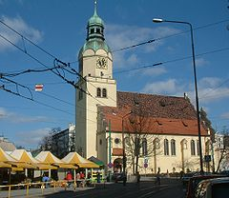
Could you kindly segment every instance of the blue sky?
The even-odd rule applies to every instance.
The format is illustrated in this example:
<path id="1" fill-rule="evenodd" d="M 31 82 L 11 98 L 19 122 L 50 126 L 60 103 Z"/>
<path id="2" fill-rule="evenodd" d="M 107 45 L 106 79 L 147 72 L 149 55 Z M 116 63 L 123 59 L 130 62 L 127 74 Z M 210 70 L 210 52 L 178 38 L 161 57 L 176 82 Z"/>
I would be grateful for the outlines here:
<path id="1" fill-rule="evenodd" d="M 228 104 L 229 92 L 229 74 L 228 70 L 229 54 L 229 2 L 225 0 L 178 0 L 174 1 L 168 0 L 98 0 L 98 15 L 105 21 L 105 35 L 106 41 L 113 51 L 114 78 L 117 80 L 118 90 L 177 96 L 183 96 L 185 91 L 195 105 L 193 68 L 191 56 L 191 48 L 189 27 L 185 25 L 168 23 L 152 24 L 152 18 L 161 18 L 169 20 L 187 21 L 193 24 L 200 108 L 204 108 L 216 131 L 222 131 L 224 127 L 229 128 L 229 108 Z M 0 24 L 0 73 L 9 74 L 30 69 L 44 69 L 44 65 L 48 67 L 54 67 L 54 56 L 63 62 L 70 63 L 71 68 L 78 69 L 77 55 L 86 38 L 86 26 L 89 19 L 94 13 L 94 0 L 0 0 L 0 17 L 3 22 L 51 54 L 51 56 L 41 51 L 36 47 L 2 24 Z M 33 101 L 11 94 L 0 89 L 0 133 L 16 144 L 29 149 L 37 147 L 41 137 L 47 134 L 51 129 L 56 127 L 67 128 L 69 123 L 74 123 L 75 99 L 75 89 L 50 71 L 48 72 L 32 72 L 13 77 L 7 76 L 7 80 L 0 80 L 0 86 L 4 85 L 7 89 L 26 97 L 35 99 Z M 155 42 L 124 50 L 120 49 L 151 40 L 155 38 Z M 43 92 L 34 92 L 34 86 L 40 83 L 44 85 Z M 65 73 L 66 77 L 72 81 L 77 81 L 77 76 Z M 15 86 L 10 80 L 14 81 L 30 89 Z M 143 68 L 158 63 L 164 63 L 159 66 Z M 5 41 L 2 37 L 3 36 L 16 46 Z M 27 55 L 34 57 L 37 61 Z"/>

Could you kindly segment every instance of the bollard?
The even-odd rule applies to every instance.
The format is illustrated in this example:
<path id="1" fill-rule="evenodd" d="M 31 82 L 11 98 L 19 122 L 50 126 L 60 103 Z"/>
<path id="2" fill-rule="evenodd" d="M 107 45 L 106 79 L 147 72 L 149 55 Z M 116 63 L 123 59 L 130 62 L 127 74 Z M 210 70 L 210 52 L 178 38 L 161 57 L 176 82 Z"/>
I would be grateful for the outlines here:
<path id="1" fill-rule="evenodd" d="M 9 185 L 8 192 L 8 198 L 12 197 L 11 196 L 11 185 Z"/>
<path id="2" fill-rule="evenodd" d="M 29 184 L 27 182 L 26 187 L 26 194 L 28 197 L 29 193 Z"/>

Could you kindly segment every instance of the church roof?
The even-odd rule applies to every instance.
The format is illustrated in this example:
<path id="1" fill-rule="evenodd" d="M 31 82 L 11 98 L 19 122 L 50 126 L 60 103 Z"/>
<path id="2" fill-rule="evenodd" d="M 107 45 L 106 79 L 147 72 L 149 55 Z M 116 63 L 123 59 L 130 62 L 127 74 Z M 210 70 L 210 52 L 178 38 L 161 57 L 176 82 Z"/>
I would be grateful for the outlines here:
<path id="1" fill-rule="evenodd" d="M 117 108 L 113 107 L 101 107 L 101 110 L 107 120 L 111 120 L 111 132 L 122 132 L 122 119 L 125 119 L 124 126 L 124 130 L 127 132 L 136 132 L 136 119 L 139 125 L 140 119 L 142 123 L 141 132 L 145 133 L 175 135 L 198 135 L 198 129 L 197 125 L 196 112 L 193 106 L 190 102 L 188 98 L 180 97 L 167 96 L 147 94 L 126 92 L 117 92 Z M 201 135 L 208 135 L 206 128 L 201 124 Z"/>

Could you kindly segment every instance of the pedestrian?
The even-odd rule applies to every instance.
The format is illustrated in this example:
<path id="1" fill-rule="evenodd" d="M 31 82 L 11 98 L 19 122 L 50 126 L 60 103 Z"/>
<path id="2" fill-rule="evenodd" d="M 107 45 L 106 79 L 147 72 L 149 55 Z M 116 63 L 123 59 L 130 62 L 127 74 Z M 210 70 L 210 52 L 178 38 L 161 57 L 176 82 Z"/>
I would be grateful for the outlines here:
<path id="1" fill-rule="evenodd" d="M 160 185 L 160 174 L 158 173 L 156 177 L 156 184 Z"/>
<path id="2" fill-rule="evenodd" d="M 68 187 L 72 186 L 71 185 L 71 183 L 73 179 L 73 177 L 70 171 L 68 171 L 68 172 L 65 179 L 67 180 Z"/>
<path id="3" fill-rule="evenodd" d="M 43 181 L 46 189 L 48 186 L 47 182 L 49 182 L 50 178 L 44 173 L 42 179 L 42 183 Z"/>
<path id="4" fill-rule="evenodd" d="M 137 180 L 137 184 L 141 183 L 140 182 L 140 175 L 138 171 L 136 174 Z"/>
<path id="5" fill-rule="evenodd" d="M 101 177 L 100 172 L 97 172 L 97 183 L 100 183 L 101 181 Z"/>

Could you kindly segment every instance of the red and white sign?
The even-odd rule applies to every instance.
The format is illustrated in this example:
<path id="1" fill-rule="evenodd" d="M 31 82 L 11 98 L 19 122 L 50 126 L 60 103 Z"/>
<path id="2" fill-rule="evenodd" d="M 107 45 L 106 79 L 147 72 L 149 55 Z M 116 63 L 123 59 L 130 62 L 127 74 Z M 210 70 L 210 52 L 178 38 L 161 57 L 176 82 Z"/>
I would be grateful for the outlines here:
<path id="1" fill-rule="evenodd" d="M 42 84 L 38 84 L 36 85 L 35 86 L 35 91 L 42 91 L 43 89 L 43 85 Z"/>

